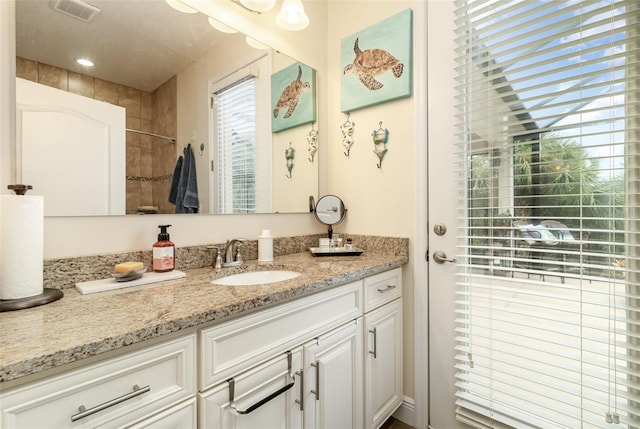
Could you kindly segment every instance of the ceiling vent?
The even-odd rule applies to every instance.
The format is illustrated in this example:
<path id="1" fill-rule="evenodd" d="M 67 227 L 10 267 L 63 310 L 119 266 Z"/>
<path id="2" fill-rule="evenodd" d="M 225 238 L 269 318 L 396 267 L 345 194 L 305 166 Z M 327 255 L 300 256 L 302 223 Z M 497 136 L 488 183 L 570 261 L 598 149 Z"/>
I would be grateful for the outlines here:
<path id="1" fill-rule="evenodd" d="M 53 9 L 59 12 L 85 22 L 91 21 L 100 11 L 100 9 L 82 0 L 50 0 L 50 4 Z"/>

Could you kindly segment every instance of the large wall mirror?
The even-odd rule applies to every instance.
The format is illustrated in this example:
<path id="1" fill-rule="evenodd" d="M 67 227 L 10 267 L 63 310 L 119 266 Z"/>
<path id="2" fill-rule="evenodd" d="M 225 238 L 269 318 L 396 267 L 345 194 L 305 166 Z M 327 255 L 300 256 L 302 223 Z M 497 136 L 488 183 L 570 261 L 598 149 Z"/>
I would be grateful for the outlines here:
<path id="1" fill-rule="evenodd" d="M 308 211 L 308 196 L 318 196 L 318 154 L 309 155 L 315 129 L 316 75 L 309 67 L 252 39 L 250 46 L 244 34 L 219 31 L 204 14 L 179 13 L 162 0 L 89 0 L 85 2 L 49 0 L 16 0 L 17 147 L 16 171 L 20 182 L 32 182 L 37 195 L 38 185 L 51 188 L 45 198 L 45 215 L 52 216 L 193 212 L 204 213 L 291 213 Z M 182 174 L 187 187 L 196 184 L 198 200 L 194 210 L 176 210 L 171 198 L 178 185 L 180 172 L 192 165 L 195 174 Z M 307 115 L 291 126 L 277 124 L 291 108 L 293 98 L 298 105 L 294 109 Z M 113 106 L 110 122 L 92 116 L 90 104 L 105 105 Z M 93 67 L 80 66 L 75 60 L 86 57 L 95 62 Z M 56 104 L 54 115 L 43 119 L 43 111 Z M 125 131 L 113 131 L 121 121 Z M 62 92 L 64 102 L 55 101 Z M 285 101 L 273 109 L 279 98 Z M 51 135 L 56 126 L 60 135 Z"/>

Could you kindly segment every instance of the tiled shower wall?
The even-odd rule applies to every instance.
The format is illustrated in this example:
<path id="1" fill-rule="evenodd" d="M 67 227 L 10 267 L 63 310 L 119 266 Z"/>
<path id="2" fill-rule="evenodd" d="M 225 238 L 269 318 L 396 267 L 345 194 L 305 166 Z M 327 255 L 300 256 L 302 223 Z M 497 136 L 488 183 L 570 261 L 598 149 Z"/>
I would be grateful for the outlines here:
<path id="1" fill-rule="evenodd" d="M 175 137 L 177 132 L 177 80 L 175 76 L 151 93 L 128 87 L 45 64 L 17 57 L 16 64 L 16 75 L 21 78 L 87 97 L 117 105 L 126 108 L 126 128 L 154 133 L 165 136 Z M 174 213 L 174 207 L 168 202 L 168 198 L 173 170 L 177 156 L 176 145 L 166 140 L 131 132 L 126 132 L 126 171 L 127 177 L 126 214 L 136 214 L 140 206 L 154 206 L 158 208 L 159 213 Z"/>

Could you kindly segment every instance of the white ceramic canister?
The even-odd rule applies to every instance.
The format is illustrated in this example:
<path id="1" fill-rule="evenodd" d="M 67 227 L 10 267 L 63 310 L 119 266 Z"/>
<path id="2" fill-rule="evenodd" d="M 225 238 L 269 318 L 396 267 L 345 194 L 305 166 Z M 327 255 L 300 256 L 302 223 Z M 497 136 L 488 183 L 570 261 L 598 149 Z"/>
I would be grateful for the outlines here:
<path id="1" fill-rule="evenodd" d="M 258 262 L 269 262 L 273 261 L 273 237 L 270 230 L 264 229 L 261 234 L 258 238 Z"/>

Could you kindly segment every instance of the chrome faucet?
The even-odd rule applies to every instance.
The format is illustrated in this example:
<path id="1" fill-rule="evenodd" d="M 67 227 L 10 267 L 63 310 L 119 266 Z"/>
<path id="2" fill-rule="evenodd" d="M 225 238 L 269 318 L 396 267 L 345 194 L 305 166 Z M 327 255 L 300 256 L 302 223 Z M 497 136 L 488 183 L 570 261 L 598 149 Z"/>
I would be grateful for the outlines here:
<path id="1" fill-rule="evenodd" d="M 224 261 L 222 265 L 224 267 L 229 267 L 240 266 L 243 262 L 240 250 L 242 243 L 246 241 L 246 239 L 236 238 L 235 239 L 227 240 L 224 251 Z"/>

